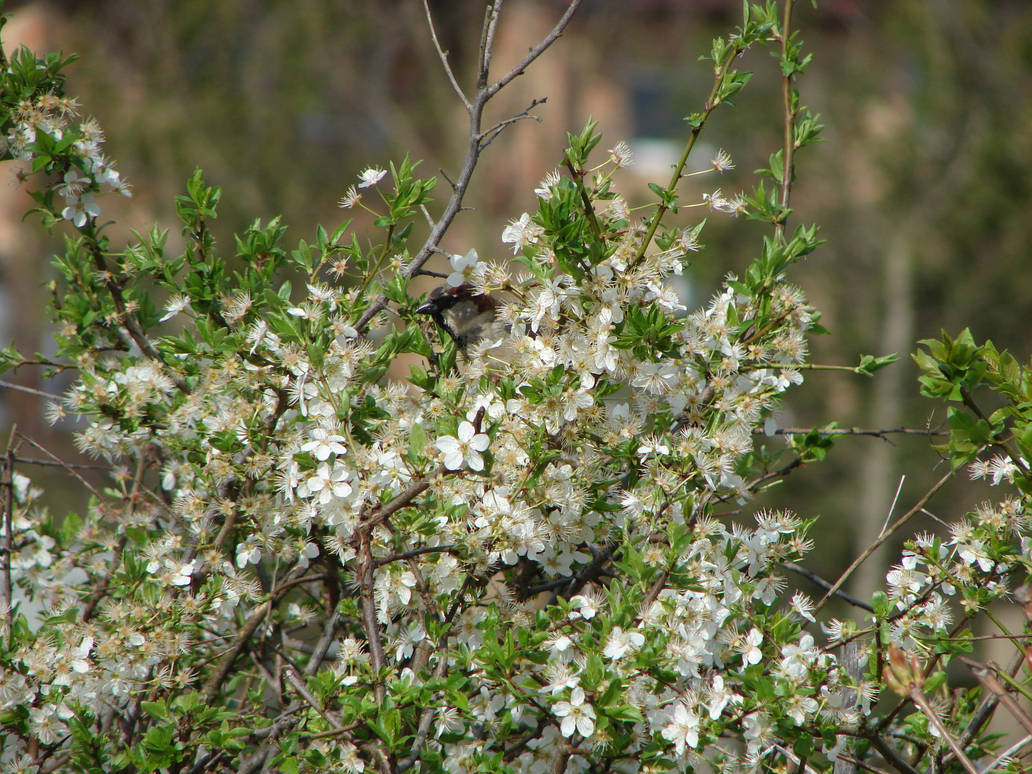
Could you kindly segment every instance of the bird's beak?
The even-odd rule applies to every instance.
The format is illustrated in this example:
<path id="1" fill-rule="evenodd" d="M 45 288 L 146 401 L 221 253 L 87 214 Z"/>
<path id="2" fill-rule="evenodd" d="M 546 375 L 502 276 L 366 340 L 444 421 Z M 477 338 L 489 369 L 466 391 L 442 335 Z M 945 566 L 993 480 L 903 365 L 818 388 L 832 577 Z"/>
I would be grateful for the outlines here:
<path id="1" fill-rule="evenodd" d="M 428 301 L 423 304 L 416 309 L 416 313 L 421 314 L 432 314 L 436 308 L 433 302 Z"/>

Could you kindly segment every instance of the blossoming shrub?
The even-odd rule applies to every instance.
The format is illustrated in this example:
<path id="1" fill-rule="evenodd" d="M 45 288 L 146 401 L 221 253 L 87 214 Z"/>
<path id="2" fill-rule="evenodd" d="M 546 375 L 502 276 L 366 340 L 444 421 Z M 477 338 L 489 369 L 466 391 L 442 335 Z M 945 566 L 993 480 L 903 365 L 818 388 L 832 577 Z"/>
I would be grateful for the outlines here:
<path id="1" fill-rule="evenodd" d="M 980 469 L 1020 492 L 967 518 L 946 538 L 922 534 L 910 547 L 866 618 L 814 626 L 819 607 L 801 592 L 785 600 L 783 568 L 814 549 L 810 521 L 784 511 L 733 516 L 773 479 L 825 452 L 828 440 L 817 432 L 774 451 L 761 431 L 782 393 L 799 382 L 817 316 L 787 272 L 818 245 L 815 227 L 787 228 L 792 153 L 815 140 L 820 126 L 792 94 L 786 114 L 792 142 L 771 157 L 771 186 L 742 197 L 708 196 L 710 208 L 769 220 L 772 232 L 741 276 L 731 276 L 707 305 L 691 312 L 679 300 L 677 281 L 701 246 L 702 222 L 666 224 L 679 211 L 677 185 L 707 115 L 746 84 L 730 65 L 751 44 L 774 43 L 789 87 L 807 62 L 774 6 L 750 10 L 737 33 L 714 43 L 715 86 L 702 112 L 689 116 L 690 141 L 673 178 L 643 221 L 631 216 L 613 181 L 630 159 L 625 145 L 599 153 L 599 135 L 589 123 L 537 191 L 537 211 L 516 217 L 501 237 L 514 260 L 481 260 L 476 249 L 453 259 L 446 287 L 494 301 L 497 323 L 462 347 L 424 315 L 408 286 L 431 251 L 412 242 L 436 186 L 408 160 L 364 171 L 341 204 L 374 209 L 383 240 L 368 246 L 344 225 L 288 248 L 280 222 L 253 223 L 226 254 L 210 234 L 221 193 L 196 172 L 177 204 L 187 247 L 173 254 L 160 228 L 114 246 L 99 215 L 98 193 L 128 190 L 103 154 L 101 132 L 62 91 L 62 59 L 21 51 L 2 63 L 4 156 L 27 164 L 44 224 L 68 232 L 52 312 L 59 326 L 52 365 L 76 369 L 77 382 L 50 411 L 85 418 L 77 439 L 82 451 L 111 464 L 111 482 L 77 514 L 51 514 L 8 454 L 4 573 L 8 576 L 0 654 L 0 753 L 13 769 L 57 771 L 635 771 L 711 767 L 717 771 L 822 770 L 857 759 L 901 771 L 951 771 L 994 750 L 975 690 L 945 692 L 943 672 L 971 618 L 1012 591 L 1029 562 L 1028 373 L 990 348 L 945 339 L 920 356 L 929 393 L 960 399 L 949 447 L 958 466 L 995 444 L 1006 456 Z M 1010 412 L 972 419 L 970 394 L 986 381 L 1010 400 Z M 406 380 L 387 374 L 393 363 L 421 355 Z M 885 680 L 906 701 L 875 704 Z M 856 370 L 868 373 L 889 360 L 867 357 Z M 4 365 L 17 368 L 25 358 L 8 348 Z"/>

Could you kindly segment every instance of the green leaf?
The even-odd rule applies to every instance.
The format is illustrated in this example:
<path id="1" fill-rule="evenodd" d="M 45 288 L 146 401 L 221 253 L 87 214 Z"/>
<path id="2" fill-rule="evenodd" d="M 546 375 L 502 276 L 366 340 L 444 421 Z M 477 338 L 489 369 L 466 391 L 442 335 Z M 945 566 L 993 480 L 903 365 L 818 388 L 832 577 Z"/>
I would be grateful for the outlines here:
<path id="1" fill-rule="evenodd" d="M 859 365 L 853 370 L 858 374 L 867 376 L 871 376 L 877 371 L 899 360 L 898 354 L 893 353 L 885 356 L 874 356 L 865 354 L 861 355 Z"/>
<path id="2" fill-rule="evenodd" d="M 158 720 L 166 722 L 171 722 L 171 716 L 167 704 L 163 702 L 142 701 L 140 705 L 145 712 L 152 717 Z"/>

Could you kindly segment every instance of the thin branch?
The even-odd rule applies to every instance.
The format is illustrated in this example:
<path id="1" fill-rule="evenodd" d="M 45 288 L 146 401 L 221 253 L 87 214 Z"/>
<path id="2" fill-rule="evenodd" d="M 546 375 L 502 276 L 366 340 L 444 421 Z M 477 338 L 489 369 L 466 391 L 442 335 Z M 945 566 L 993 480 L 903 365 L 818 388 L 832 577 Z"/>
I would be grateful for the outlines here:
<path id="1" fill-rule="evenodd" d="M 820 435 L 868 436 L 881 438 L 887 440 L 886 436 L 895 435 L 943 436 L 949 433 L 945 431 L 926 428 L 901 427 L 882 429 L 864 429 L 855 427 L 843 428 L 833 428 L 825 429 L 819 428 L 788 427 L 774 429 L 772 435 L 806 435 L 816 431 Z M 754 431 L 755 434 L 765 434 L 764 430 L 760 428 Z"/>
<path id="2" fill-rule="evenodd" d="M 41 397 L 50 400 L 57 401 L 61 400 L 60 396 L 49 393 L 44 391 L 14 383 L 4 380 L 0 380 L 0 387 Z"/>
<path id="3" fill-rule="evenodd" d="M 430 546 L 418 548 L 384 558 L 375 560 L 374 565 L 378 567 L 398 561 L 404 560 L 428 553 L 448 553 L 453 552 L 456 548 L 456 544 L 448 544 L 439 546 Z"/>
<path id="4" fill-rule="evenodd" d="M 267 600 L 254 608 L 245 620 L 239 632 L 223 655 L 218 667 L 211 673 L 202 690 L 202 695 L 209 699 L 213 698 L 222 685 L 234 662 L 260 624 L 266 617 L 271 610 L 272 606 L 284 592 L 292 586 L 295 580 L 306 569 L 300 564 L 295 564 L 281 584 L 271 591 Z"/>
<path id="5" fill-rule="evenodd" d="M 482 91 L 488 84 L 490 66 L 493 56 L 494 40 L 503 0 L 489 0 L 485 8 L 485 14 L 482 28 L 477 61 L 477 76 L 476 80 L 478 92 Z"/>
<path id="6" fill-rule="evenodd" d="M 525 71 L 530 64 L 556 42 L 568 25 L 577 9 L 581 5 L 581 0 L 571 0 L 564 14 L 546 37 L 528 52 L 524 59 L 503 76 L 490 87 L 487 96 L 489 98 L 506 86 L 510 82 Z"/>
<path id="7" fill-rule="evenodd" d="M 538 116 L 530 113 L 536 106 L 547 103 L 547 98 L 534 98 L 529 106 L 519 113 L 511 117 L 498 122 L 492 127 L 481 133 L 480 138 L 480 147 L 482 151 L 492 143 L 502 132 L 505 128 L 522 120 L 531 119 L 540 123 L 542 119 Z"/>
<path id="8" fill-rule="evenodd" d="M 982 728 L 992 717 L 999 703 L 998 698 L 993 694 L 984 699 L 981 705 L 971 718 L 960 739 L 961 746 L 966 748 L 969 743 L 975 738 Z M 1019 671 L 1024 661 L 1023 653 L 1017 653 L 1009 669 L 1009 674 L 1014 675 Z"/>
<path id="9" fill-rule="evenodd" d="M 379 525 L 396 512 L 410 503 L 430 486 L 429 481 L 422 480 L 415 483 L 389 503 L 381 507 L 375 508 L 361 520 L 361 530 L 367 534 L 374 527 Z"/>
<path id="10" fill-rule="evenodd" d="M 928 719 L 931 725 L 935 728 L 939 735 L 948 745 L 958 761 L 969 774 L 979 774 L 978 770 L 957 743 L 929 703 L 921 690 L 917 685 L 912 685 L 908 693 L 909 697 L 920 710 Z"/>
<path id="11" fill-rule="evenodd" d="M 59 465 L 74 477 L 93 494 L 99 498 L 101 497 L 100 493 L 74 469 L 50 451 L 31 438 L 19 432 L 17 435 L 21 439 L 26 441 L 40 451 L 48 455 Z"/>
<path id="12" fill-rule="evenodd" d="M 68 463 L 60 461 L 45 460 L 34 458 L 23 457 L 15 455 L 14 459 L 15 463 L 40 466 L 62 467 L 68 469 L 113 471 L 112 465 L 103 465 L 79 463 Z"/>
<path id="13" fill-rule="evenodd" d="M 902 487 L 905 480 L 905 475 L 902 475 L 887 513 L 885 519 L 879 532 L 879 536 L 883 535 L 888 525 L 897 504 Z M 920 511 L 925 512 L 923 508 Z"/>
<path id="14" fill-rule="evenodd" d="M 482 143 L 483 135 L 481 126 L 484 109 L 488 101 L 556 41 L 569 23 L 582 0 L 572 0 L 561 18 L 549 34 L 530 51 L 519 64 L 499 80 L 489 85 L 488 77 L 495 33 L 502 0 L 497 0 L 487 6 L 482 33 L 477 74 L 477 92 L 468 105 L 469 129 L 466 152 L 460 173 L 452 184 L 453 192 L 441 215 L 432 228 L 423 245 L 404 272 L 406 279 L 415 276 L 436 250 L 455 217 L 462 209 L 462 203 L 480 156 L 485 147 Z M 388 299 L 382 294 L 366 310 L 354 326 L 362 332 L 375 315 L 387 307 Z"/>
<path id="15" fill-rule="evenodd" d="M 1003 762 L 1013 756 L 1030 742 L 1032 742 L 1032 735 L 1023 738 L 1004 751 L 986 766 L 981 770 L 980 774 L 987 774 L 992 771 Z"/>
<path id="16" fill-rule="evenodd" d="M 339 613 L 335 611 L 329 618 L 324 626 L 324 632 L 315 646 L 308 663 L 306 664 L 304 672 L 306 676 L 311 676 L 317 673 L 320 666 L 325 660 L 330 647 L 333 642 L 341 622 L 341 617 Z"/>
<path id="17" fill-rule="evenodd" d="M 788 214 L 792 181 L 794 176 L 794 130 L 796 114 L 796 100 L 791 75 L 782 74 L 782 105 L 784 114 L 783 163 L 780 197 L 780 214 L 774 231 L 780 241 L 784 241 L 784 235 Z M 793 0 L 785 0 L 781 30 L 781 47 L 782 61 L 786 61 L 791 41 L 791 17 L 793 6 Z"/>
<path id="18" fill-rule="evenodd" d="M 994 695 L 997 699 L 1012 715 L 1017 722 L 1024 728 L 1026 732 L 1032 734 L 1032 717 L 1023 709 L 995 675 L 990 667 L 962 656 L 960 660 L 969 667 L 973 674 L 985 689 Z"/>
<path id="19" fill-rule="evenodd" d="M 826 591 L 832 588 L 832 584 L 806 568 L 792 562 L 785 562 L 781 565 L 789 570 L 805 577 Z M 845 601 L 854 606 L 872 613 L 875 611 L 872 606 L 858 599 L 847 593 L 837 589 L 834 594 Z"/>
<path id="20" fill-rule="evenodd" d="M 416 734 L 411 744 L 411 753 L 398 764 L 398 771 L 405 771 L 413 766 L 420 757 L 421 752 L 429 733 L 436 710 L 432 706 L 424 709 Z M 444 677 L 448 664 L 448 659 L 446 654 L 438 653 L 438 661 L 433 673 L 435 680 Z"/>
<path id="21" fill-rule="evenodd" d="M 149 340 L 140 326 L 136 316 L 129 312 L 122 291 L 122 287 L 115 279 L 108 267 L 92 227 L 82 235 L 87 239 L 88 250 L 94 259 L 94 263 L 100 276 L 106 285 L 125 330 L 144 355 L 163 367 L 167 375 L 183 393 L 189 393 L 190 389 L 183 378 L 169 367 L 169 365 Z"/>
<path id="22" fill-rule="evenodd" d="M 448 61 L 447 54 L 443 50 L 439 42 L 429 5 L 428 0 L 423 0 L 423 7 L 432 41 L 435 49 L 440 59 L 446 74 L 454 90 L 467 111 L 470 109 L 470 103 L 462 89 L 458 83 L 456 78 Z"/>
<path id="23" fill-rule="evenodd" d="M 122 553 L 128 541 L 128 537 L 123 535 L 116 546 L 109 565 L 109 569 L 87 601 L 81 616 L 83 623 L 88 622 L 92 617 L 98 605 L 106 594 L 112 577 L 121 562 Z"/>
<path id="24" fill-rule="evenodd" d="M 865 736 L 885 759 L 891 765 L 902 774 L 922 774 L 900 757 L 898 753 L 877 733 L 872 733 L 869 735 Z"/>
<path id="25" fill-rule="evenodd" d="M 361 564 L 359 570 L 359 576 L 362 618 L 373 667 L 374 677 L 374 693 L 378 704 L 382 705 L 386 695 L 381 673 L 384 665 L 384 653 L 380 635 L 380 630 L 376 615 L 374 595 L 374 562 L 371 552 L 371 537 L 367 531 L 359 532 Z"/>
<path id="26" fill-rule="evenodd" d="M 287 680 L 298 693 L 331 727 L 337 733 L 343 732 L 344 730 L 339 721 L 324 709 L 314 696 L 308 689 L 301 677 L 293 667 L 288 665 L 284 671 Z"/>
<path id="27" fill-rule="evenodd" d="M 914 515 L 922 510 L 932 495 L 940 489 L 953 474 L 950 470 L 937 481 L 907 513 L 903 514 L 897 521 L 855 559 L 817 604 L 815 610 L 819 610 L 841 587 L 854 571 L 884 543 L 904 524 Z"/>

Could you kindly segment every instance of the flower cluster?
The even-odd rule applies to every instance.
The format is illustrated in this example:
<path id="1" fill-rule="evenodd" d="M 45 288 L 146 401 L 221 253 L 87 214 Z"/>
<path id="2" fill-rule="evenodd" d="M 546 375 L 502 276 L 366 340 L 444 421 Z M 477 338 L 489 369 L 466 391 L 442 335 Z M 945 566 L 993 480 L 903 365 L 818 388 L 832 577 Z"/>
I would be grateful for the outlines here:
<path id="1" fill-rule="evenodd" d="M 12 120 L 3 141 L 4 157 L 25 162 L 36 169 L 40 159 L 52 171 L 61 175 L 61 181 L 52 189 L 65 200 L 60 216 L 81 228 L 100 215 L 100 208 L 96 201 L 96 194 L 106 189 L 131 197 L 131 192 L 103 151 L 104 135 L 98 123 L 92 117 L 79 121 L 76 100 L 49 92 L 37 94 L 19 103 L 13 112 Z M 58 163 L 50 159 L 54 146 L 63 148 L 71 162 Z"/>

